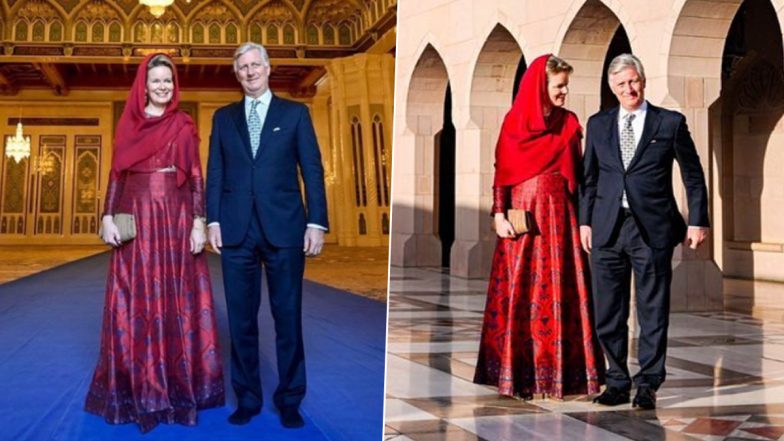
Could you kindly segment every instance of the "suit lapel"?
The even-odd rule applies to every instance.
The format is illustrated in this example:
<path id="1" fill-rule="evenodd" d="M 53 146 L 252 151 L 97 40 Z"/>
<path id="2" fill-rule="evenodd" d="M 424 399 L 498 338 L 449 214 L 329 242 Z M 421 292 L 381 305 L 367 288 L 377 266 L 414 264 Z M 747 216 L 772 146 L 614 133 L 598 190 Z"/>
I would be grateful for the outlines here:
<path id="1" fill-rule="evenodd" d="M 249 133 L 245 111 L 244 96 L 240 101 L 233 106 L 233 119 L 237 129 L 238 133 L 244 144 L 244 150 L 250 159 L 252 159 L 251 147 L 250 142 Z"/>
<path id="2" fill-rule="evenodd" d="M 260 136 L 259 151 L 256 156 L 257 160 L 264 152 L 268 144 L 269 140 L 274 132 L 275 128 L 279 128 L 281 116 L 280 105 L 280 99 L 273 94 L 272 98 L 270 102 Z"/>
<path id="3" fill-rule="evenodd" d="M 631 169 L 637 163 L 657 131 L 660 123 L 660 114 L 659 109 L 649 104 L 648 106 L 642 135 L 638 144 L 634 155 L 631 161 L 630 161 L 628 169 Z"/>
<path id="4" fill-rule="evenodd" d="M 609 112 L 610 134 L 609 140 L 609 144 L 610 148 L 614 149 L 615 154 L 614 156 L 617 160 L 616 166 L 622 171 L 624 171 L 623 163 L 620 148 L 618 121 L 619 107 L 616 107 Z"/>

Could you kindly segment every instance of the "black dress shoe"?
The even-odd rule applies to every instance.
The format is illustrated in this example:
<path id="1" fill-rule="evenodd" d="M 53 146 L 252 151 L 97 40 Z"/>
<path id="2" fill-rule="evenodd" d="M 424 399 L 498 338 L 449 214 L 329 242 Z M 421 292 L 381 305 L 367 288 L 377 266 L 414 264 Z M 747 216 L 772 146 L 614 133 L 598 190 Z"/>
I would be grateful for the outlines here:
<path id="1" fill-rule="evenodd" d="M 261 408 L 253 409 L 239 407 L 236 411 L 229 416 L 228 422 L 235 425 L 243 425 L 249 423 L 252 418 L 260 413 Z"/>
<path id="2" fill-rule="evenodd" d="M 280 411 L 280 417 L 283 427 L 288 428 L 296 428 L 303 427 L 305 423 L 298 410 L 296 407 L 283 407 L 279 409 Z"/>
<path id="3" fill-rule="evenodd" d="M 614 406 L 622 404 L 629 403 L 630 399 L 630 395 L 629 392 L 615 387 L 609 386 L 602 394 L 594 398 L 593 402 L 608 406 Z"/>
<path id="4" fill-rule="evenodd" d="M 656 394 L 655 390 L 651 387 L 647 385 L 638 386 L 636 395 L 632 403 L 633 407 L 639 407 L 643 409 L 651 410 L 656 408 Z"/>

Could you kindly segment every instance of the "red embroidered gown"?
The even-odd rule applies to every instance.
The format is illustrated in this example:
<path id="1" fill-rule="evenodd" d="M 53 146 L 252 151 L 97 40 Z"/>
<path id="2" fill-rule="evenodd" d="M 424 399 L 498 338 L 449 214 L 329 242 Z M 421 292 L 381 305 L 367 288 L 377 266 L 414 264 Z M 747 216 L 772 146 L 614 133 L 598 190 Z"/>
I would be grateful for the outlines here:
<path id="1" fill-rule="evenodd" d="M 137 224 L 137 237 L 113 251 L 108 275 L 99 359 L 86 400 L 85 410 L 103 417 L 112 424 L 136 422 L 145 433 L 160 423 L 197 424 L 197 409 L 222 406 L 224 402 L 224 383 L 210 279 L 205 252 L 194 256 L 188 248 L 194 216 L 204 216 L 203 183 L 197 151 L 188 182 L 178 188 L 176 173 L 157 171 L 173 163 L 175 143 L 132 167 L 118 179 L 110 179 L 105 208 L 106 214 L 133 213 Z"/>
<path id="2" fill-rule="evenodd" d="M 581 249 L 574 197 L 568 190 L 567 180 L 557 173 L 545 173 L 511 187 L 494 187 L 494 212 L 504 212 L 509 206 L 530 211 L 534 219 L 534 231 L 514 238 L 499 238 L 493 259 L 478 360 L 474 382 L 497 386 L 501 395 L 527 397 L 533 394 L 545 394 L 558 398 L 568 395 L 598 393 L 604 377 L 604 360 L 593 330 L 587 258 Z"/>

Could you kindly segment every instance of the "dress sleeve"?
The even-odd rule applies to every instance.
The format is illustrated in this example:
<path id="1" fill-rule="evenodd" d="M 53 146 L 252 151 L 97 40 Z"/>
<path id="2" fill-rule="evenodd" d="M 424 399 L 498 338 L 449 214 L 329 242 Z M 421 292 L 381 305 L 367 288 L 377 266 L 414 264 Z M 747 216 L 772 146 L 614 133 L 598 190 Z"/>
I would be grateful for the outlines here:
<path id="1" fill-rule="evenodd" d="M 189 183 L 192 192 L 193 208 L 193 215 L 197 217 L 205 217 L 206 209 L 205 209 L 204 186 L 204 181 L 202 173 L 199 151 L 199 144 L 198 137 L 194 135 L 192 163 L 190 172 Z"/>
<path id="2" fill-rule="evenodd" d="M 104 206 L 104 210 L 102 217 L 106 215 L 114 215 L 116 212 L 122 195 L 125 182 L 125 173 L 121 173 L 118 175 L 113 172 L 110 172 L 109 180 L 106 192 Z"/>
<path id="3" fill-rule="evenodd" d="M 510 186 L 493 186 L 493 201 L 492 214 L 499 213 L 505 213 L 507 209 L 510 205 L 509 201 L 510 195 Z"/>

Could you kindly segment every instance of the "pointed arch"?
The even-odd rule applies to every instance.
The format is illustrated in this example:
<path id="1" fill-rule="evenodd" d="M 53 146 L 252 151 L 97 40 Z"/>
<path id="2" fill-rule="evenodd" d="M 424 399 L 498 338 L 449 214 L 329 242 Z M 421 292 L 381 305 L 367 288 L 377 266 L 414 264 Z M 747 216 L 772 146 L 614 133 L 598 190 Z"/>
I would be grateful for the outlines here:
<path id="1" fill-rule="evenodd" d="M 406 74 L 409 80 L 407 85 L 403 118 L 403 132 L 397 134 L 395 148 L 393 149 L 395 182 L 411 182 L 405 187 L 395 186 L 394 211 L 390 255 L 393 264 L 408 266 L 440 266 L 442 262 L 442 244 L 438 237 L 436 216 L 437 204 L 435 188 L 438 177 L 436 165 L 436 151 L 444 121 L 445 98 L 450 79 L 446 61 L 429 39 L 424 39 L 421 48 L 416 54 L 411 72 Z"/>
<path id="2" fill-rule="evenodd" d="M 39 2 L 44 3 L 53 8 L 55 12 L 59 15 L 59 18 L 63 23 L 69 15 L 60 4 L 54 1 L 48 0 L 38 0 Z M 26 1 L 19 1 L 9 10 L 8 17 L 19 17 L 19 11 L 25 7 L 31 0 Z"/>
<path id="3" fill-rule="evenodd" d="M 95 0 L 85 0 L 72 9 L 71 13 L 67 15 L 68 19 L 72 21 L 77 19 L 82 11 L 91 3 L 95 2 Z M 115 2 L 106 1 L 101 2 L 115 11 L 118 15 L 118 17 L 121 22 L 128 19 L 129 15 L 124 12 Z"/>
<path id="4" fill-rule="evenodd" d="M 565 28 L 555 52 L 560 57 L 572 64 L 575 70 L 570 81 L 570 93 L 568 97 L 568 107 L 575 112 L 582 122 L 600 109 L 602 101 L 602 78 L 605 62 L 610 44 L 619 28 L 625 28 L 616 14 L 603 2 L 599 0 L 587 0 L 576 12 Z M 628 29 L 625 35 L 629 35 Z"/>
<path id="5" fill-rule="evenodd" d="M 240 22 L 240 17 L 243 17 L 244 15 L 233 2 L 228 2 L 224 0 L 211 0 L 205 1 L 192 9 L 185 18 L 188 23 L 192 22 L 202 10 L 213 4 L 219 4 L 225 6 L 230 11 L 233 16 L 234 20 L 238 23 Z"/>
<path id="6" fill-rule="evenodd" d="M 505 25 L 497 22 L 488 33 L 476 57 L 472 72 L 470 99 L 470 119 L 480 127 L 484 112 L 491 109 L 502 113 L 498 116 L 502 118 L 511 105 L 517 70 L 520 61 L 524 56 L 521 46 Z M 497 130 L 501 126 L 492 128 Z"/>
<path id="7" fill-rule="evenodd" d="M 706 103 L 711 103 L 717 99 L 720 93 L 721 65 L 725 40 L 733 18 L 736 14 L 743 0 L 732 0 L 714 5 L 707 14 L 703 6 L 692 0 L 677 0 L 673 6 L 673 11 L 678 11 L 668 23 L 668 32 L 665 32 L 662 43 L 662 53 L 666 55 L 665 71 L 667 75 L 669 96 L 682 105 L 685 105 L 685 98 L 682 87 L 678 84 L 688 78 L 696 78 L 707 79 L 709 84 L 704 90 Z M 698 44 L 700 63 L 690 62 L 694 55 L 694 44 Z"/>

